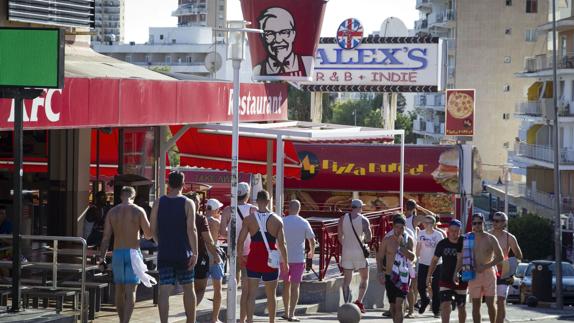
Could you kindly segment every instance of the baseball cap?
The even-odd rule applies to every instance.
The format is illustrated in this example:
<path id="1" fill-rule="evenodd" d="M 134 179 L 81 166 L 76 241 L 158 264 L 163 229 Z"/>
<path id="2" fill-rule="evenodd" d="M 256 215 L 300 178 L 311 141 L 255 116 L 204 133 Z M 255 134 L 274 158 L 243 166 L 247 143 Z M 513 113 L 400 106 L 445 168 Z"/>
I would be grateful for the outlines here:
<path id="1" fill-rule="evenodd" d="M 482 219 L 480 220 L 484 221 L 484 215 L 481 213 L 475 213 L 472 215 L 472 219 L 477 218 Z"/>
<path id="2" fill-rule="evenodd" d="M 206 204 L 212 210 L 216 210 L 222 207 L 220 206 L 224 206 L 223 205 L 220 201 L 214 198 L 212 198 L 208 200 Z"/>
<path id="3" fill-rule="evenodd" d="M 354 208 L 359 208 L 365 205 L 364 204 L 362 201 L 363 200 L 358 199 L 353 199 L 351 203 L 351 207 Z"/>
<path id="4" fill-rule="evenodd" d="M 250 187 L 248 183 L 244 182 L 240 182 L 239 184 L 238 182 L 238 196 L 243 196 L 249 193 Z"/>
<path id="5" fill-rule="evenodd" d="M 456 226 L 460 228 L 461 226 L 462 228 L 462 223 L 458 220 L 456 219 L 454 219 L 450 221 L 449 226 Z"/>
<path id="6" fill-rule="evenodd" d="M 496 217 L 500 217 L 503 218 L 504 221 L 507 221 L 508 220 L 508 216 L 503 212 L 499 212 L 501 211 L 497 212 L 492 216 Z"/>

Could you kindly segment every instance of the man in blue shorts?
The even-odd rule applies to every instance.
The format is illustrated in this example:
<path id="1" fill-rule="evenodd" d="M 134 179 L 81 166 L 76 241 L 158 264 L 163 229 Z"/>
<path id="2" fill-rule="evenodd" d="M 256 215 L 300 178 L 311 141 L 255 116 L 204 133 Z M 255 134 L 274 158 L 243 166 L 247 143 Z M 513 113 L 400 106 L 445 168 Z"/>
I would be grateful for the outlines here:
<path id="1" fill-rule="evenodd" d="M 145 266 L 139 248 L 139 235 L 140 229 L 143 230 L 145 239 L 151 239 L 150 225 L 148 221 L 144 210 L 133 203 L 135 192 L 134 188 L 130 187 L 123 187 L 121 191 L 121 203 L 110 210 L 105 221 L 100 255 L 104 260 L 109 246 L 112 234 L 114 235 L 114 243 L 112 257 L 112 266 L 115 289 L 115 301 L 118 315 L 120 319 L 120 323 L 129 322 L 134 308 L 136 292 L 136 288 L 140 281 L 140 275 L 145 280 L 150 278 L 144 273 L 137 275 L 134 266 L 140 265 L 140 267 Z M 148 280 L 145 285 L 151 286 Z"/>
<path id="2" fill-rule="evenodd" d="M 194 268 L 198 258 L 198 243 L 195 219 L 196 212 L 193 202 L 182 194 L 184 183 L 184 174 L 177 171 L 171 172 L 168 179 L 169 193 L 154 202 L 151 217 L 151 226 L 154 239 L 158 244 L 158 268 L 160 279 L 159 299 L 158 304 L 161 323 L 167 323 L 169 314 L 169 297 L 177 283 L 183 287 L 184 295 L 183 300 L 187 318 L 187 322 L 196 322 L 196 297 L 194 289 Z"/>

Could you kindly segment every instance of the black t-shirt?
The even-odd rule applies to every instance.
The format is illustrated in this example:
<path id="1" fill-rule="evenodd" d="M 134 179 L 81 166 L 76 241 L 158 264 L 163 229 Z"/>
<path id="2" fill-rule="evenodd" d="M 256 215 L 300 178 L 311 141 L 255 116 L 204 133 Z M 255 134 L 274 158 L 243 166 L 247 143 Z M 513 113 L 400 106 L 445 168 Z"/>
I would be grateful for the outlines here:
<path id="1" fill-rule="evenodd" d="M 443 239 L 437 244 L 434 255 L 439 258 L 442 257 L 442 264 L 440 272 L 440 282 L 452 282 L 457 261 L 457 253 L 461 253 L 463 248 L 463 238 L 459 237 L 458 243 L 453 243 L 447 238 Z"/>
<path id="2" fill-rule="evenodd" d="M 198 238 L 198 257 L 203 257 L 207 256 L 207 250 L 205 242 L 202 235 L 203 232 L 209 232 L 209 226 L 207 218 L 204 215 L 196 214 L 196 221 L 195 221 Z"/>

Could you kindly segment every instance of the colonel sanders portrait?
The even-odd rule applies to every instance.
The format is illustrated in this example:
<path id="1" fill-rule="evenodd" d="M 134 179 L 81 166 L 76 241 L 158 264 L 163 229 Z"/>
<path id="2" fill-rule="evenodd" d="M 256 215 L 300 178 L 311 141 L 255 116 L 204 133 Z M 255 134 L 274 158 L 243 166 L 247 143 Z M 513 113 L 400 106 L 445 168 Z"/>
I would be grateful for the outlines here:
<path id="1" fill-rule="evenodd" d="M 267 54 L 267 58 L 256 66 L 253 71 L 255 75 L 268 76 L 294 76 L 307 77 L 307 66 L 311 66 L 312 56 L 309 60 L 296 54 L 293 50 L 296 33 L 295 22 L 290 12 L 282 8 L 277 7 L 273 7 L 265 10 L 258 19 L 259 24 L 259 28 L 263 30 L 262 39 L 263 45 Z"/>

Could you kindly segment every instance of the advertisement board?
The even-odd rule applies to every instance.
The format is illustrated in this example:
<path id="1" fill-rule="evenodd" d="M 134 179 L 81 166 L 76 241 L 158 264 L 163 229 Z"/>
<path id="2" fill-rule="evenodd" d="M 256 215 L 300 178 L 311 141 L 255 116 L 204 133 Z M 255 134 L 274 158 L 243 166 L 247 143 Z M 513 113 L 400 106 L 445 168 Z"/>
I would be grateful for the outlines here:
<path id="1" fill-rule="evenodd" d="M 310 80 L 312 76 L 314 54 L 317 48 L 324 13 L 326 8 L 327 0 L 240 0 L 244 19 L 251 22 L 250 28 L 262 29 L 264 34 L 248 36 L 251 59 L 253 66 L 253 79 L 261 81 L 297 81 Z"/>
<path id="2" fill-rule="evenodd" d="M 475 123 L 474 119 L 475 113 L 475 89 L 448 89 L 446 92 L 445 117 L 445 135 L 456 136 L 474 136 L 474 127 Z"/>
<path id="3" fill-rule="evenodd" d="M 294 145 L 301 162 L 301 180 L 285 179 L 285 187 L 289 189 L 300 189 L 342 191 L 367 191 L 398 192 L 400 188 L 400 145 L 391 145 L 353 144 L 295 143 Z M 432 146 L 410 145 L 405 147 L 405 192 L 420 193 L 459 193 L 459 149 L 455 146 Z"/>
<path id="4" fill-rule="evenodd" d="M 364 39 L 355 47 L 344 47 L 338 38 L 321 38 L 315 59 L 315 67 L 312 81 L 301 83 L 302 88 L 312 91 L 341 91 L 362 92 L 367 91 L 390 92 L 436 92 L 440 90 L 441 74 L 442 70 L 439 49 L 439 39 L 435 37 L 369 37 Z"/>
<path id="5" fill-rule="evenodd" d="M 0 27 L 0 45 L 0 87 L 52 88 L 60 88 L 63 86 L 64 74 L 64 38 L 63 31 L 59 29 L 37 28 L 12 28 Z"/>

